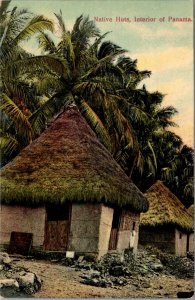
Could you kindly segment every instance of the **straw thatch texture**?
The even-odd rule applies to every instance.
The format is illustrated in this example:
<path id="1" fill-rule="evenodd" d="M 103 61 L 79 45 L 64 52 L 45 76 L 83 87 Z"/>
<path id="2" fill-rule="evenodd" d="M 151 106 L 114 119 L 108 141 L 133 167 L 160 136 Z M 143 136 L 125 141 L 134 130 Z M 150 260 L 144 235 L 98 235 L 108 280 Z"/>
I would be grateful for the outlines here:
<path id="1" fill-rule="evenodd" d="M 1 176 L 1 193 L 3 203 L 24 203 L 33 205 L 48 203 L 63 203 L 64 201 L 79 202 L 102 202 L 122 206 L 126 206 L 138 212 L 148 210 L 148 202 L 143 195 L 124 173 L 120 167 L 105 148 L 98 140 L 95 134 L 91 129 L 76 107 L 71 107 L 64 112 L 35 140 L 27 147 L 11 162 L 2 169 Z"/>
<path id="2" fill-rule="evenodd" d="M 193 204 L 187 209 L 189 214 L 192 215 L 193 219 L 194 217 L 194 205 Z"/>
<path id="3" fill-rule="evenodd" d="M 141 225 L 148 226 L 155 226 L 169 224 L 175 225 L 182 229 L 188 230 L 192 230 L 193 226 L 193 220 L 192 216 L 188 213 L 186 208 L 184 206 L 172 192 L 166 187 L 164 185 L 161 181 L 158 181 L 148 189 L 145 195 L 149 202 L 149 210 L 145 213 L 141 213 Z"/>

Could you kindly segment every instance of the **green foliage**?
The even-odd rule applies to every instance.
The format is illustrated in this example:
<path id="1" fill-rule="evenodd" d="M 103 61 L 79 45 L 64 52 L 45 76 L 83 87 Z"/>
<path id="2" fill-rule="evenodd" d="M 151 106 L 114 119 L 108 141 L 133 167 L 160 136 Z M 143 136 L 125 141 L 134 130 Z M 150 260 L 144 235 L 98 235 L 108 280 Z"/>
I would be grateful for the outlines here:
<path id="1" fill-rule="evenodd" d="M 1 107 L 3 118 L 1 135 L 0 140 L 4 164 L 8 161 L 33 139 L 40 135 L 50 121 L 68 105 L 74 103 L 79 109 L 101 141 L 109 150 L 128 176 L 132 178 L 143 192 L 158 179 L 164 180 L 171 190 L 188 206 L 193 202 L 193 153 L 191 149 L 183 144 L 181 138 L 168 130 L 177 124 L 172 120 L 177 111 L 173 106 L 163 107 L 164 95 L 157 91 L 152 93 L 148 91 L 144 85 L 140 88 L 142 80 L 151 76 L 151 72 L 147 70 L 138 71 L 137 60 L 132 60 L 121 47 L 109 41 L 104 41 L 108 33 L 101 35 L 94 22 L 82 15 L 77 18 L 71 31 L 67 30 L 61 13 L 55 14 L 58 24 L 58 33 L 60 33 L 60 41 L 56 42 L 52 34 L 54 26 L 51 21 L 43 16 L 35 16 L 24 10 L 19 11 L 16 7 L 7 12 L 7 5 L 4 4 L 0 17 L 0 24 L 2 35 L 0 40 L 1 50 L 1 71 L 2 75 L 1 86 L 2 90 Z M 43 54 L 35 57 L 21 48 L 21 43 L 33 36 L 36 37 Z"/>
<path id="2" fill-rule="evenodd" d="M 2 114 L 0 143 L 1 147 L 1 163 L 4 164 L 15 155 L 32 140 L 33 130 L 28 119 L 31 114 L 37 109 L 39 105 L 37 97 L 37 90 L 32 78 L 32 72 L 30 81 L 27 74 L 30 70 L 31 73 L 31 65 L 28 60 L 33 56 L 21 48 L 22 42 L 27 40 L 38 32 L 45 30 L 53 30 L 53 23 L 48 19 L 42 16 L 34 16 L 26 10 L 18 10 L 16 6 L 11 10 L 7 10 L 10 1 L 7 1 L 6 6 L 4 2 L 1 9 L 0 22 L 1 36 L 0 41 L 1 53 L 0 60 L 1 82 L 1 92 L 0 106 Z M 35 61 L 32 65 L 36 65 Z"/>
<path id="3" fill-rule="evenodd" d="M 16 130 L 20 136 L 21 135 L 24 134 L 28 141 L 29 143 L 31 140 L 32 133 L 31 131 L 31 127 L 26 116 L 24 115 L 18 107 L 6 94 L 2 93 L 1 98 L 1 100 L 0 109 L 13 121 L 16 128 Z"/>

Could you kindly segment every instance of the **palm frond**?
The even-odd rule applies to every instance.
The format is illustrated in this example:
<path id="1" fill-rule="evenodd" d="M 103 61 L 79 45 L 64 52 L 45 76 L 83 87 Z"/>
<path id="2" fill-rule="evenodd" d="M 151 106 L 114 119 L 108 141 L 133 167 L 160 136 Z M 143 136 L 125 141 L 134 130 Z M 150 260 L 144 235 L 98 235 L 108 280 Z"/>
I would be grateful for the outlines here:
<path id="1" fill-rule="evenodd" d="M 144 158 L 140 150 L 138 150 L 137 158 L 136 165 L 137 168 L 140 172 L 142 175 L 144 168 Z"/>
<path id="2" fill-rule="evenodd" d="M 73 69 L 75 68 L 75 57 L 73 45 L 72 43 L 70 34 L 65 31 L 64 31 L 62 37 L 62 41 L 59 43 L 58 47 L 58 51 L 63 54 L 65 54 L 65 56 L 70 63 L 72 63 Z"/>
<path id="3" fill-rule="evenodd" d="M 58 14 L 54 13 L 58 21 L 59 27 L 59 29 L 61 33 L 61 38 L 63 36 L 64 32 L 66 32 L 65 24 L 63 20 L 62 13 L 61 9 L 60 11 L 60 14 Z"/>
<path id="4" fill-rule="evenodd" d="M 184 193 L 186 197 L 190 197 L 189 196 L 193 197 L 194 192 L 194 188 L 193 179 L 192 181 L 187 183 L 184 188 Z"/>
<path id="5" fill-rule="evenodd" d="M 42 71 L 40 75 L 41 76 L 37 76 L 36 87 L 37 93 L 39 93 L 41 95 L 46 95 L 48 98 L 48 94 L 49 95 L 55 91 L 57 92 L 58 91 L 59 93 L 63 91 L 64 87 L 64 85 L 59 79 L 59 77 L 54 75 L 55 74 L 46 73 L 42 74 Z"/>
<path id="6" fill-rule="evenodd" d="M 112 128 L 116 129 L 120 137 L 120 142 L 124 143 L 125 147 L 127 145 L 131 145 L 131 147 L 134 143 L 134 134 L 133 129 L 130 123 L 119 108 L 116 102 L 110 97 L 109 96 L 107 103 L 107 104 L 104 108 L 105 117 L 105 121 L 108 125 L 108 129 L 109 127 L 112 133 Z"/>
<path id="7" fill-rule="evenodd" d="M 0 149 L 1 163 L 2 165 L 6 163 L 12 155 L 12 154 L 17 152 L 20 148 L 20 145 L 18 141 L 12 136 L 6 133 L 2 133 L 1 131 L 0 136 Z"/>
<path id="8" fill-rule="evenodd" d="M 48 55 L 44 56 L 39 56 L 31 57 L 21 60 L 15 61 L 17 62 L 12 62 L 11 68 L 9 69 L 10 75 L 11 77 L 15 77 L 18 73 L 28 72 L 32 72 L 33 69 L 36 70 L 36 68 L 40 66 L 40 64 L 45 65 L 58 74 L 63 76 L 64 78 L 68 78 L 70 75 L 69 69 L 67 63 L 67 62 L 64 58 L 58 57 L 54 55 Z"/>
<path id="9" fill-rule="evenodd" d="M 14 77 L 16 78 L 12 79 L 10 78 L 8 82 L 7 80 L 5 84 L 3 81 L 3 85 L 5 93 L 9 96 L 10 95 L 12 95 L 13 98 L 15 103 L 17 104 L 20 102 L 22 102 L 25 106 L 26 104 L 26 109 L 28 109 L 28 114 L 31 114 L 30 111 L 35 109 L 36 106 L 38 101 L 37 96 L 37 90 L 34 85 L 31 85 L 26 82 L 21 80 L 21 79 Z M 14 100 L 17 99 L 17 101 Z M 33 102 L 32 100 L 33 98 Z"/>
<path id="10" fill-rule="evenodd" d="M 161 179 L 167 182 L 173 181 L 174 177 L 174 173 L 173 170 L 168 167 L 165 167 L 161 169 Z"/>
<path id="11" fill-rule="evenodd" d="M 31 14 L 25 9 L 21 10 L 17 10 L 17 7 L 15 7 L 9 12 L 8 12 L 4 15 L 4 19 L 0 26 L 1 26 L 1 30 L 3 33 L 0 43 L 3 56 L 8 59 L 12 59 L 12 57 L 15 53 L 15 47 L 18 47 L 17 43 L 14 44 L 15 39 L 19 33 L 20 32 L 22 31 L 26 23 L 29 19 Z M 10 46 L 12 45 L 13 47 Z"/>
<path id="12" fill-rule="evenodd" d="M 146 112 L 137 105 L 136 104 L 134 100 L 130 100 L 123 97 L 116 95 L 111 96 L 117 101 L 119 107 L 123 112 L 125 116 L 129 119 L 132 124 L 144 124 L 145 126 L 149 123 L 150 117 Z"/>
<path id="13" fill-rule="evenodd" d="M 118 54 L 119 53 L 113 53 L 111 54 L 110 54 L 102 58 L 95 63 L 92 67 L 83 77 L 83 79 L 84 79 L 91 76 L 96 76 L 101 73 L 106 71 L 107 67 L 107 65 L 113 61 Z M 121 50 L 121 54 L 123 51 L 125 50 Z"/>
<path id="14" fill-rule="evenodd" d="M 41 15 L 40 16 L 36 16 L 32 19 L 30 21 L 26 26 L 15 38 L 12 43 L 12 48 L 15 44 L 16 45 L 22 41 L 29 39 L 30 37 L 38 32 L 45 30 L 49 30 L 49 31 L 53 32 L 54 27 L 53 26 L 53 22 L 50 20 Z"/>
<path id="15" fill-rule="evenodd" d="M 98 37 L 100 36 L 100 32 L 98 28 L 96 26 L 94 21 L 89 21 L 89 17 L 85 17 L 81 16 L 77 18 L 72 31 L 71 34 L 71 40 L 74 47 L 75 62 L 75 66 L 78 66 L 82 60 L 84 56 L 84 54 L 89 47 L 92 38 Z"/>
<path id="16" fill-rule="evenodd" d="M 2 93 L 1 96 L 1 101 L 0 108 L 3 112 L 7 114 L 15 124 L 18 134 L 23 135 L 27 138 L 28 141 L 31 141 L 32 137 L 32 129 L 30 124 L 27 118 L 17 106 L 6 94 Z"/>
<path id="17" fill-rule="evenodd" d="M 152 145 L 150 141 L 147 142 L 147 143 L 152 155 L 153 163 L 154 168 L 155 166 L 155 170 L 157 170 L 157 161 L 156 157 L 155 152 Z"/>
<path id="18" fill-rule="evenodd" d="M 56 47 L 53 41 L 49 35 L 43 32 L 41 32 L 37 38 L 38 38 L 39 46 L 42 50 L 46 52 L 48 51 L 50 54 L 58 52 L 57 51 Z"/>
<path id="19" fill-rule="evenodd" d="M 127 51 L 123 49 L 119 46 L 109 41 L 106 41 L 102 43 L 98 51 L 97 56 L 98 60 L 100 60 L 104 58 L 114 54 L 116 57 L 116 55 L 120 55 L 126 52 Z"/>
<path id="20" fill-rule="evenodd" d="M 9 5 L 11 1 L 12 0 L 2 0 L 1 2 L 0 17 L 4 16 L 2 15 L 5 14 L 6 11 L 9 6 Z"/>
<path id="21" fill-rule="evenodd" d="M 154 160 L 149 156 L 145 158 L 145 163 L 147 166 L 149 173 L 150 174 L 154 177 L 156 173 L 156 169 L 154 164 Z"/>
<path id="22" fill-rule="evenodd" d="M 59 29 L 61 33 L 61 41 L 58 45 L 58 51 L 64 55 L 66 51 L 66 58 L 69 59 L 73 66 L 74 69 L 75 65 L 75 58 L 73 45 L 71 40 L 71 36 L 70 32 L 67 32 L 64 21 L 63 22 L 62 12 L 60 9 L 60 14 L 55 14 L 56 18 L 58 19 Z"/>
<path id="23" fill-rule="evenodd" d="M 98 116 L 94 111 L 88 104 L 85 100 L 82 100 L 79 105 L 82 113 L 89 123 L 94 131 L 95 131 L 97 135 L 108 150 L 111 150 L 111 144 L 110 137 L 104 125 Z"/>
<path id="24" fill-rule="evenodd" d="M 29 121 L 31 125 L 33 133 L 33 137 L 35 137 L 39 135 L 46 127 L 49 122 L 55 115 L 59 113 L 59 112 L 63 107 L 64 105 L 68 103 L 69 99 L 64 96 L 56 95 L 55 95 L 48 100 L 38 109 L 29 117 Z"/>
<path id="25" fill-rule="evenodd" d="M 103 99 L 103 98 L 106 94 L 105 86 L 100 79 L 99 81 L 98 78 L 93 79 L 95 80 L 84 81 L 77 84 L 75 86 L 73 90 L 74 93 L 78 93 L 83 96 L 88 98 L 88 102 L 90 102 L 90 98 L 92 98 L 93 103 L 96 104 L 97 108 L 101 106 Z"/>
<path id="26" fill-rule="evenodd" d="M 76 20 L 73 27 L 72 31 L 72 35 L 77 34 L 78 33 L 80 29 L 80 25 L 83 19 L 83 15 L 80 15 Z"/>
<path id="27" fill-rule="evenodd" d="M 96 54 L 97 57 L 98 53 L 98 48 L 102 41 L 110 32 L 107 32 L 105 33 L 99 37 L 97 37 L 95 41 L 89 48 L 89 52 L 93 52 L 91 53 Z"/>

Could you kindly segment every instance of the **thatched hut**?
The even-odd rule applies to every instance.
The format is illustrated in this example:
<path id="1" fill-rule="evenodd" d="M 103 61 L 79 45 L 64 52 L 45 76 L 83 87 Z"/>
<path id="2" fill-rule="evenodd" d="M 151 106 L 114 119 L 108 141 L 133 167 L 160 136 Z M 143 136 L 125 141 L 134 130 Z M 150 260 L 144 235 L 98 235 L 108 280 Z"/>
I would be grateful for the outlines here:
<path id="1" fill-rule="evenodd" d="M 121 168 L 106 149 L 99 141 L 94 133 L 76 107 L 70 107 L 60 115 L 59 115 L 41 135 L 28 146 L 21 151 L 19 155 L 4 167 L 1 172 L 1 195 L 2 199 L 1 212 L 1 244 L 8 245 L 12 231 L 29 233 L 33 235 L 33 248 L 53 251 L 63 251 L 67 250 L 99 256 L 104 254 L 110 249 L 116 249 L 121 250 L 130 246 L 136 251 L 138 240 L 139 219 L 140 213 L 148 209 L 148 202 L 143 195 L 124 173 Z"/>
<path id="2" fill-rule="evenodd" d="M 184 206 L 179 200 L 161 181 L 158 181 L 148 189 L 145 195 L 149 202 L 149 209 L 146 213 L 142 213 L 140 219 L 140 230 L 139 241 L 140 245 L 151 245 L 174 254 L 181 256 L 186 255 L 186 252 L 189 251 L 189 245 L 187 241 L 188 233 L 192 232 L 193 225 L 193 221 L 192 217 Z"/>
<path id="3" fill-rule="evenodd" d="M 192 233 L 191 231 L 188 235 L 189 252 L 194 252 L 194 229 Z M 192 217 L 194 221 L 194 205 L 192 205 L 188 208 L 188 212 Z"/>

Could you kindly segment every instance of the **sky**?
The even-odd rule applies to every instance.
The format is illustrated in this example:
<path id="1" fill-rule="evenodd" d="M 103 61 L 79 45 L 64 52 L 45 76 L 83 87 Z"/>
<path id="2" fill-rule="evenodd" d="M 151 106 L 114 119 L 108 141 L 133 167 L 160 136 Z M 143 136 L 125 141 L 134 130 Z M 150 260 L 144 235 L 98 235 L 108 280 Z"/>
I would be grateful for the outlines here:
<path id="1" fill-rule="evenodd" d="M 138 70 L 150 70 L 152 73 L 151 77 L 142 82 L 150 92 L 158 91 L 166 95 L 162 107 L 170 105 L 174 106 L 179 112 L 173 120 L 180 126 L 171 130 L 182 137 L 184 143 L 190 146 L 194 146 L 194 85 L 193 78 L 194 74 L 193 49 L 193 0 L 97 0 L 33 0 L 12 0 L 9 7 L 27 8 L 31 11 L 37 14 L 42 14 L 55 20 L 54 13 L 59 13 L 60 9 L 67 27 L 70 31 L 76 18 L 82 14 L 86 16 L 95 21 L 102 34 L 109 31 L 107 39 L 117 44 L 127 50 L 127 54 L 133 59 L 138 59 Z M 36 45 L 33 41 L 29 41 L 25 46 L 27 50 L 39 54 Z M 145 21 L 147 17 L 151 21 Z M 104 21 L 100 21 L 103 17 Z M 115 20 L 123 20 L 119 22 Z"/>

